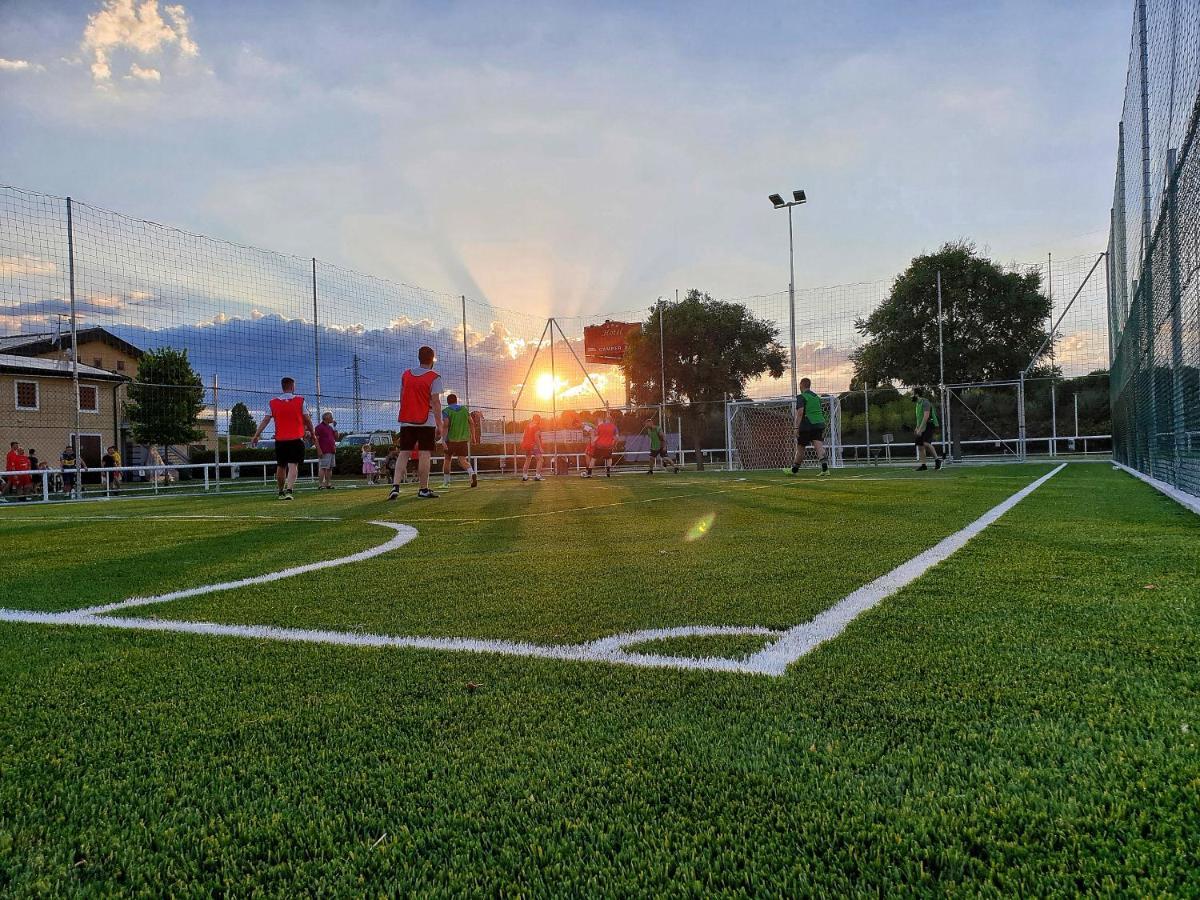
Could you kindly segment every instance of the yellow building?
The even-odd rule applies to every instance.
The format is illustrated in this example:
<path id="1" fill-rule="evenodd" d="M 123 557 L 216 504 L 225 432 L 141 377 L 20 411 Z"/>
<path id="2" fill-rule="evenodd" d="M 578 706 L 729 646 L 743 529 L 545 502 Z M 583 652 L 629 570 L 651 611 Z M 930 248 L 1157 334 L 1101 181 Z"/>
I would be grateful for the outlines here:
<path id="1" fill-rule="evenodd" d="M 0 353 L 0 441 L 6 451 L 10 442 L 17 441 L 28 451 L 33 449 L 44 466 L 56 466 L 62 452 L 70 443 L 75 424 L 75 408 L 71 364 L 61 360 Z M 123 387 L 127 380 L 125 376 L 87 365 L 79 365 L 80 451 L 83 462 L 90 467 L 99 465 L 106 447 L 121 444 Z"/>

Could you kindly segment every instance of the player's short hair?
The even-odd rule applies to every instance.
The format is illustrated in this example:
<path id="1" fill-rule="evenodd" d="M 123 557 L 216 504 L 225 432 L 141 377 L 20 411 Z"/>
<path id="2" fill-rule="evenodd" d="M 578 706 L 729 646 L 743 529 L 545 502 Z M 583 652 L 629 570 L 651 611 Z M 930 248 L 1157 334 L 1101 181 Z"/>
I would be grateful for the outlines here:
<path id="1" fill-rule="evenodd" d="M 447 395 L 447 402 L 450 404 L 456 404 L 458 401 L 457 395 L 455 393 L 451 393 Z"/>
<path id="2" fill-rule="evenodd" d="M 802 390 L 808 390 L 811 386 L 812 383 L 810 378 L 805 377 L 800 380 L 799 385 Z"/>
<path id="3" fill-rule="evenodd" d="M 15 448 L 17 447 L 19 442 L 15 441 L 11 441 L 13 442 L 10 442 L 10 448 Z"/>
<path id="4" fill-rule="evenodd" d="M 283 377 L 281 380 L 281 388 L 285 391 L 290 391 L 294 389 L 295 385 L 295 380 L 291 377 Z"/>
<path id="5" fill-rule="evenodd" d="M 436 354 L 432 347 L 426 346 L 421 346 L 418 351 L 418 359 L 422 366 L 426 366 L 430 365 L 436 360 Z"/>

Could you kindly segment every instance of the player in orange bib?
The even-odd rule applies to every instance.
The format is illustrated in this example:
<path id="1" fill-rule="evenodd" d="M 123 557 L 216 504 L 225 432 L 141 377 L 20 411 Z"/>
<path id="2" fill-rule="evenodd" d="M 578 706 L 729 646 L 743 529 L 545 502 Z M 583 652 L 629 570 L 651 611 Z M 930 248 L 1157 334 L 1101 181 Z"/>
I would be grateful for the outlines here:
<path id="1" fill-rule="evenodd" d="M 619 433 L 616 424 L 611 421 L 608 412 L 603 412 L 597 425 L 594 439 L 589 448 L 585 462 L 586 467 L 582 477 L 591 477 L 593 465 L 600 462 L 604 463 L 607 477 L 611 477 L 611 463 L 616 440 Z"/>
<path id="2" fill-rule="evenodd" d="M 251 445 L 256 446 L 262 433 L 271 421 L 275 421 L 275 450 L 277 465 L 276 476 L 279 500 L 293 500 L 293 488 L 298 475 L 299 464 L 303 462 L 305 451 L 304 437 L 315 440 L 312 422 L 304 407 L 304 397 L 295 394 L 295 383 L 292 377 L 284 377 L 281 381 L 282 395 L 269 400 L 269 412 L 262 420 L 251 440 Z"/>
<path id="3" fill-rule="evenodd" d="M 401 454 L 415 450 L 418 454 L 418 478 L 420 485 L 417 495 L 419 499 L 431 499 L 439 496 L 429 488 L 429 478 L 431 454 L 437 441 L 441 439 L 441 402 L 442 382 L 440 376 L 432 367 L 436 361 L 435 351 L 431 347 L 421 346 L 418 352 L 419 366 L 405 370 L 402 376 L 401 401 L 397 419 L 400 425 L 398 444 Z M 398 459 L 389 500 L 395 500 L 398 496 L 403 471 L 402 464 Z"/>
<path id="4" fill-rule="evenodd" d="M 521 448 L 524 454 L 524 463 L 522 475 L 522 481 L 528 481 L 530 463 L 531 459 L 536 459 L 534 481 L 542 481 L 543 451 L 541 427 L 541 417 L 535 413 L 525 428 L 521 443 Z"/>

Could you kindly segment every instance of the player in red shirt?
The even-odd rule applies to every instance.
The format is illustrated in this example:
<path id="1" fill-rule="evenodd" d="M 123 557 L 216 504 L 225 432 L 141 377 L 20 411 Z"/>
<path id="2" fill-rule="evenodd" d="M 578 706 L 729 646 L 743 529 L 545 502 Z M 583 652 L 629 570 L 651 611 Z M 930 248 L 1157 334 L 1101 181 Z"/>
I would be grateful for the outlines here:
<path id="1" fill-rule="evenodd" d="M 400 425 L 398 445 L 400 452 L 418 451 L 418 478 L 420 485 L 417 496 L 421 499 L 431 499 L 439 496 L 429 488 L 429 478 L 431 455 L 435 445 L 441 439 L 441 401 L 442 383 L 439 375 L 432 367 L 436 361 L 435 351 L 431 347 L 423 346 L 418 349 L 418 367 L 408 369 L 402 374 L 401 400 L 397 419 Z M 398 496 L 403 470 L 399 459 L 388 500 L 395 500 Z"/>
<path id="2" fill-rule="evenodd" d="M 618 429 L 615 423 L 611 421 L 607 412 L 603 412 L 596 428 L 595 438 L 589 448 L 585 462 L 585 471 L 581 477 L 591 477 L 593 465 L 603 461 L 607 477 L 611 477 L 611 462 L 616 440 L 618 436 Z"/>
<path id="3" fill-rule="evenodd" d="M 286 377 L 281 380 L 282 395 L 270 400 L 268 414 L 263 418 L 251 440 L 251 445 L 256 446 L 262 433 L 271 421 L 275 421 L 275 451 L 277 463 L 276 475 L 279 500 L 292 500 L 294 484 L 298 475 L 299 465 L 304 460 L 305 448 L 305 436 L 315 441 L 313 425 L 304 407 L 304 397 L 295 394 L 294 378 Z"/>
<path id="4" fill-rule="evenodd" d="M 528 475 L 531 459 L 536 459 L 534 481 L 542 481 L 543 451 L 540 416 L 535 414 L 527 424 L 525 428 L 521 443 L 521 448 L 524 454 L 524 463 L 522 475 L 522 481 L 528 481 Z"/>

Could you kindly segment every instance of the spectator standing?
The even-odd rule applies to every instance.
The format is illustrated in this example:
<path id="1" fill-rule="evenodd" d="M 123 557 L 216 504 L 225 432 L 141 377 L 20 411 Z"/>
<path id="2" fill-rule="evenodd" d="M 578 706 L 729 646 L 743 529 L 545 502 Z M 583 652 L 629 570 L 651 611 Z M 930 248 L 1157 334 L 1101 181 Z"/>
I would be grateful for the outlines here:
<path id="1" fill-rule="evenodd" d="M 314 430 L 314 437 L 319 457 L 319 478 L 318 489 L 333 489 L 332 476 L 336 463 L 336 448 L 338 436 L 335 428 L 336 424 L 332 412 L 327 411 L 323 415 L 321 421 Z"/>

